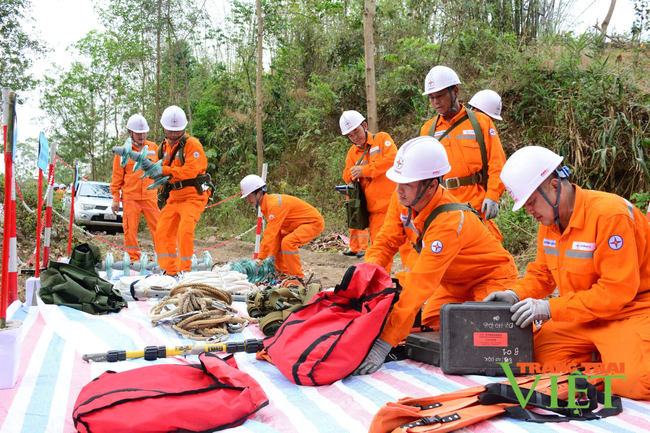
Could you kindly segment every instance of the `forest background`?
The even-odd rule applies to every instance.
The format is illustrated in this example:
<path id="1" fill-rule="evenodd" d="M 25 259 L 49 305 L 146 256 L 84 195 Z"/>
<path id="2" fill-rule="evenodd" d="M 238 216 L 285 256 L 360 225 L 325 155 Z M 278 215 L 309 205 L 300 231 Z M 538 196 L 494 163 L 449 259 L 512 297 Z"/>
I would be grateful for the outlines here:
<path id="1" fill-rule="evenodd" d="M 343 110 L 367 111 L 364 10 L 370 2 L 375 9 L 373 27 L 378 130 L 388 132 L 398 145 L 419 134 L 419 127 L 435 114 L 422 94 L 424 78 L 430 68 L 440 63 L 454 68 L 462 80 L 460 100 L 466 103 L 475 92 L 489 87 L 502 95 L 504 120 L 495 124 L 507 156 L 525 145 L 543 145 L 564 156 L 574 182 L 587 188 L 613 192 L 630 199 L 645 212 L 650 198 L 650 80 L 647 75 L 650 65 L 650 0 L 635 1 L 635 25 L 626 34 L 609 34 L 606 22 L 581 34 L 561 30 L 571 1 L 535 0 L 379 0 L 261 1 L 263 31 L 262 118 L 263 159 L 269 166 L 269 191 L 295 195 L 316 206 L 326 216 L 326 231 L 346 233 L 343 200 L 332 187 L 340 183 L 349 141 L 339 133 L 338 120 Z M 30 59 L 49 50 L 45 42 L 30 37 L 14 19 L 29 20 L 29 0 L 4 0 L 0 8 L 1 83 L 19 92 L 40 88 L 40 106 L 52 126 L 45 133 L 64 161 L 78 165 L 89 180 L 110 181 L 113 155 L 110 149 L 126 140 L 125 120 L 134 113 L 144 114 L 151 127 L 148 139 L 160 143 L 163 137 L 159 119 L 164 108 L 175 103 L 184 109 L 189 117 L 188 133 L 200 139 L 209 160 L 208 170 L 216 183 L 216 201 L 237 194 L 242 176 L 257 172 L 256 84 L 258 24 L 255 1 L 230 0 L 224 27 L 214 26 L 202 0 L 104 0 L 94 8 L 104 29 L 92 31 L 69 48 L 77 59 L 67 68 L 57 68 L 40 81 L 29 74 Z M 536 222 L 522 211 L 512 213 L 510 199 L 505 194 L 497 221 L 505 237 L 504 245 L 523 263 L 533 258 Z M 218 226 L 223 239 L 254 225 L 255 214 L 243 200 L 233 200 L 204 212 L 196 236 L 206 227 Z M 30 139 L 18 145 L 17 173 L 25 198 L 34 208 L 36 189 L 32 176 L 37 144 Z M 33 242 L 36 218 L 18 205 L 19 239 Z M 69 183 L 72 177 L 66 169 L 57 169 L 57 183 Z"/>

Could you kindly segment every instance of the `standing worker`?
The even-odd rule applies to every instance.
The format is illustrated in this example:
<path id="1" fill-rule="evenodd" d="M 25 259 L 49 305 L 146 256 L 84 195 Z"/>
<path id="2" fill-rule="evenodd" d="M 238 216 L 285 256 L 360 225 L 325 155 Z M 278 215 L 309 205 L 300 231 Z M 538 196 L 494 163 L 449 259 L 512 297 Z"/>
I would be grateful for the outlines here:
<path id="1" fill-rule="evenodd" d="M 349 247 L 348 250 L 343 252 L 342 254 L 348 256 L 363 257 L 368 246 L 369 240 L 369 236 L 368 229 L 362 230 L 354 229 L 350 229 Z"/>
<path id="2" fill-rule="evenodd" d="M 115 216 L 120 209 L 120 201 L 122 202 L 123 214 L 124 245 L 132 262 L 139 260 L 141 252 L 137 238 L 139 223 L 142 214 L 144 216 L 153 239 L 155 234 L 160 212 L 157 207 L 156 191 L 147 189 L 154 181 L 148 178 L 140 179 L 140 172 L 133 173 L 134 161 L 130 157 L 125 167 L 120 166 L 121 157 L 116 155 L 113 162 L 112 181 L 110 187 L 113 198 L 111 209 Z M 127 131 L 131 140 L 132 150 L 139 152 L 143 149 L 144 145 L 148 145 L 147 158 L 154 162 L 158 160 L 157 156 L 158 146 L 154 143 L 145 139 L 150 128 L 145 118 L 136 113 L 127 120 Z"/>
<path id="3" fill-rule="evenodd" d="M 208 187 L 210 176 L 206 174 L 207 160 L 201 144 L 197 138 L 190 136 L 184 131 L 188 123 L 185 113 L 180 107 L 170 106 L 164 110 L 160 120 L 166 138 L 158 152 L 158 158 L 163 160 L 162 167 L 152 177 L 157 180 L 165 176 L 170 176 L 169 182 L 163 186 L 158 198 L 158 204 L 161 209 L 157 230 L 154 237 L 158 263 L 166 274 L 180 279 L 180 273 L 190 271 L 194 244 L 194 231 L 208 201 L 210 194 Z"/>
<path id="4" fill-rule="evenodd" d="M 482 113 L 476 113 L 467 110 L 458 100 L 460 80 L 457 75 L 451 68 L 443 66 L 434 66 L 426 76 L 423 95 L 428 96 L 430 102 L 438 115 L 422 125 L 420 136 L 431 136 L 439 140 L 445 148 L 451 165 L 451 170 L 443 184 L 461 203 L 469 202 L 473 208 L 477 210 L 490 230 L 499 241 L 504 240 L 493 220 L 499 209 L 499 198 L 505 189 L 499 177 L 506 158 L 494 125 L 491 119 Z"/>
<path id="5" fill-rule="evenodd" d="M 502 101 L 500 95 L 494 91 L 489 89 L 485 89 L 478 92 L 472 97 L 468 103 L 469 106 L 476 111 L 480 112 L 490 117 L 494 120 L 503 120 L 501 116 L 502 106 Z"/>
<path id="6" fill-rule="evenodd" d="M 403 288 L 398 301 L 393 307 L 382 332 L 364 361 L 353 374 L 370 374 L 380 368 L 388 352 L 408 335 L 417 313 L 426 301 L 428 308 L 422 313 L 422 326 L 438 327 L 439 323 L 439 309 L 444 303 L 482 300 L 490 292 L 507 290 L 517 278 L 517 270 L 513 258 L 494 237 L 472 208 L 459 202 L 449 191 L 441 187 L 444 176 L 452 170 L 444 148 L 435 138 L 419 137 L 406 142 L 399 150 L 393 167 L 386 175 L 398 184 L 390 204 L 385 222 L 374 244 L 367 250 L 365 261 L 383 266 L 391 259 L 401 245 L 410 242 L 414 249 L 404 266 L 410 269 L 397 275 Z"/>
<path id="7" fill-rule="evenodd" d="M 246 199 L 248 203 L 256 209 L 259 206 L 268 223 L 263 235 L 258 258 L 262 260 L 270 256 L 274 256 L 276 268 L 280 271 L 295 277 L 304 278 L 298 248 L 312 240 L 324 230 L 324 219 L 317 209 L 304 201 L 290 195 L 280 194 L 266 195 L 266 183 L 258 175 L 248 175 L 240 182 L 242 198 Z"/>
<path id="8" fill-rule="evenodd" d="M 348 152 L 346 159 L 346 166 L 343 172 L 343 179 L 347 183 L 359 180 L 366 199 L 367 209 L 369 213 L 369 228 L 370 244 L 372 245 L 383 224 L 391 198 L 396 186 L 395 182 L 386 177 L 386 172 L 392 167 L 397 150 L 390 135 L 384 132 L 373 134 L 368 131 L 365 119 L 358 111 L 350 110 L 343 113 L 339 121 L 342 135 L 346 136 L 353 143 Z M 361 231 L 354 230 L 351 234 L 351 247 L 353 234 L 359 236 Z"/>
<path id="9" fill-rule="evenodd" d="M 582 189 L 568 180 L 568 169 L 559 167 L 564 158 L 543 147 L 529 146 L 516 151 L 505 164 L 501 177 L 514 202 L 513 212 L 522 207 L 539 222 L 536 260 L 528 265 L 528 272 L 508 290 L 490 294 L 484 301 L 505 301 L 511 303 L 512 320 L 523 328 L 534 322 L 542 323 L 534 334 L 535 361 L 544 365 L 551 363 L 577 365 L 592 362 L 592 352 L 597 351 L 604 365 L 624 365 L 625 379 L 612 378 L 612 393 L 628 398 L 650 400 L 650 227 L 641 211 L 619 195 Z M 557 287 L 561 296 L 547 299 Z"/>

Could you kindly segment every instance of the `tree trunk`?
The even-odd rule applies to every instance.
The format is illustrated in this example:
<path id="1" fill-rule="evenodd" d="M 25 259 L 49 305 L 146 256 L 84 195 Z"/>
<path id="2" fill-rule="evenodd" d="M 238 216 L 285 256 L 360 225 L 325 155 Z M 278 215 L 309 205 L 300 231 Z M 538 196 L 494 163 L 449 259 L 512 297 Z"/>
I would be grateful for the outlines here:
<path id="1" fill-rule="evenodd" d="M 611 0 L 610 6 L 607 14 L 602 24 L 602 35 L 606 35 L 609 24 L 615 8 L 616 2 L 616 0 Z"/>
<path id="2" fill-rule="evenodd" d="M 159 128 L 158 123 L 161 115 L 160 108 L 160 86 L 161 64 L 161 47 L 162 5 L 162 0 L 158 0 L 157 20 L 156 25 L 157 28 L 156 33 L 157 40 L 156 63 L 156 81 L 155 104 L 155 115 L 153 132 L 154 130 L 154 139 L 156 143 L 160 143 L 158 134 Z"/>
<path id="3" fill-rule="evenodd" d="M 376 8 L 375 0 L 364 0 L 364 9 L 363 18 L 364 34 L 365 56 L 367 113 L 368 130 L 374 133 L 378 133 L 377 116 L 376 84 L 375 79 L 374 50 L 374 20 Z"/>
<path id="4" fill-rule="evenodd" d="M 256 0 L 257 14 L 258 28 L 257 43 L 258 41 L 257 54 L 257 68 L 256 91 L 256 128 L 257 150 L 257 157 L 258 173 L 261 177 L 263 168 L 263 138 L 262 127 L 263 105 L 263 91 L 262 84 L 263 62 L 263 26 L 262 17 L 261 0 Z"/>

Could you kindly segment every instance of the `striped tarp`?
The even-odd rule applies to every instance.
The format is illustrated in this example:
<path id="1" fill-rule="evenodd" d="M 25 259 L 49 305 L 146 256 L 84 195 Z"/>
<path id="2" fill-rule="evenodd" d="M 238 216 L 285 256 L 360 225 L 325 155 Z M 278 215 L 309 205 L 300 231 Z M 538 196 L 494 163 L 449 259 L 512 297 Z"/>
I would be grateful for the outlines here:
<path id="1" fill-rule="evenodd" d="M 141 359 L 115 363 L 84 363 L 80 354 L 102 352 L 112 349 L 137 350 L 149 345 L 176 346 L 195 342 L 179 338 L 171 331 L 160 327 L 152 328 L 146 313 L 151 304 L 142 301 L 129 303 L 129 308 L 108 316 L 91 316 L 66 307 L 44 306 L 25 308 L 15 303 L 10 310 L 10 319 L 23 321 L 22 331 L 24 336 L 18 381 L 13 389 L 0 390 L 0 433 L 68 432 L 75 431 L 71 416 L 75 400 L 82 387 L 105 370 L 121 371 L 152 364 Z M 383 404 L 406 396 L 420 397 L 449 392 L 498 380 L 479 376 L 452 376 L 443 374 L 438 368 L 411 361 L 390 362 L 374 375 L 347 378 L 328 386 L 314 387 L 296 386 L 283 377 L 273 365 L 256 359 L 251 355 L 239 353 L 236 358 L 240 368 L 255 378 L 267 393 L 270 403 L 242 425 L 228 431 L 269 433 L 274 432 L 366 432 L 373 417 Z M 624 399 L 624 414 L 603 420 L 542 425 L 511 420 L 499 417 L 470 426 L 462 431 L 492 433 L 564 431 L 569 432 L 650 432 L 650 402 L 640 402 Z M 257 326 L 250 326 L 243 333 L 232 335 L 231 340 L 263 337 Z M 155 362 L 195 363 L 196 357 L 159 360 Z M 246 307 L 242 304 L 237 306 L 241 312 Z"/>

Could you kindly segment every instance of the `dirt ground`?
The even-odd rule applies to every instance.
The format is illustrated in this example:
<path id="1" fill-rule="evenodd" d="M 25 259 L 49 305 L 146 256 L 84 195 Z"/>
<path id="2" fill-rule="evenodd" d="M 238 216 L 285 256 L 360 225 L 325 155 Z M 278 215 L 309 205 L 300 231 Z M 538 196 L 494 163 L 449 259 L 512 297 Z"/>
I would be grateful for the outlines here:
<path id="1" fill-rule="evenodd" d="M 363 258 L 343 256 L 342 252 L 348 247 L 336 233 L 329 233 L 321 236 L 308 244 L 300 248 L 300 256 L 304 274 L 307 279 L 313 274 L 313 280 L 320 280 L 324 288 L 333 287 L 340 282 L 347 269 L 353 264 L 362 262 Z M 252 258 L 254 253 L 254 243 L 236 240 L 209 250 L 215 264 L 224 265 L 232 260 L 236 260 L 246 257 Z M 123 250 L 83 235 L 81 241 L 94 243 L 100 247 L 104 256 L 108 251 L 112 252 L 116 261 L 121 261 L 124 254 Z M 153 243 L 149 231 L 139 233 L 138 240 L 143 251 L 154 253 Z M 201 239 L 196 239 L 194 244 L 195 250 L 212 247 L 222 242 L 214 236 Z M 95 234 L 105 240 L 118 245 L 123 245 L 123 234 L 108 235 L 102 231 Z M 394 260 L 392 271 L 393 275 L 403 269 L 399 257 Z M 24 283 L 19 283 L 19 289 L 20 295 L 24 296 Z M 65 248 L 56 249 L 57 252 L 65 251 Z M 200 257 L 202 253 L 198 253 L 196 257 Z M 23 276 L 22 280 L 26 280 L 27 276 Z"/>

